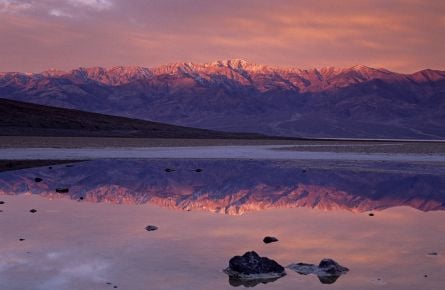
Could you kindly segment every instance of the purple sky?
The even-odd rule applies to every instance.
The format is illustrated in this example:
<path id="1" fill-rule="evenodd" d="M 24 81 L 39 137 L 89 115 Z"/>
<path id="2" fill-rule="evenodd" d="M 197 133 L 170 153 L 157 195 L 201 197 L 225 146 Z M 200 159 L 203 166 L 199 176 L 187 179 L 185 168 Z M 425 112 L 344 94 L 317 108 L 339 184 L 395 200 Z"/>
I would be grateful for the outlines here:
<path id="1" fill-rule="evenodd" d="M 245 59 L 254 63 L 305 68 L 332 66 L 345 67 L 360 64 L 403 72 L 413 72 L 424 68 L 445 69 L 445 1 L 440 0 L 275 0 L 39 0 L 0 0 L 0 71 L 22 71 L 35 72 L 50 68 L 67 69 L 83 66 L 98 66 L 137 65 L 150 67 L 173 62 L 206 62 L 234 58 Z"/>

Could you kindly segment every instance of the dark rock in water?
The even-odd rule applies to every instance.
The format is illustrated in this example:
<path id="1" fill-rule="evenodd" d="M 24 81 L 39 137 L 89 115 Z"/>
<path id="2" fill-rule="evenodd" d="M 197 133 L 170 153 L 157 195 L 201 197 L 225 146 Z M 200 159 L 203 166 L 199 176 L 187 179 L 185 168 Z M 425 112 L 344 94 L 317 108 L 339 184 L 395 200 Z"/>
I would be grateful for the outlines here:
<path id="1" fill-rule="evenodd" d="M 171 173 L 169 172 L 174 172 L 175 170 L 176 169 L 167 168 L 166 167 L 165 172 Z"/>
<path id="2" fill-rule="evenodd" d="M 38 211 L 35 209 L 31 209 L 30 212 L 32 213 L 36 213 Z"/>
<path id="3" fill-rule="evenodd" d="M 300 274 L 304 275 L 313 274 L 317 275 L 319 279 L 322 284 L 331 284 L 335 283 L 338 278 L 342 275 L 348 273 L 349 269 L 340 265 L 332 259 L 323 259 L 318 266 L 313 264 L 300 263 L 296 263 L 286 266 L 290 269 Z"/>
<path id="4" fill-rule="evenodd" d="M 267 244 L 275 242 L 276 242 L 280 241 L 275 237 L 268 236 L 264 237 L 263 242 Z"/>
<path id="5" fill-rule="evenodd" d="M 373 215 L 374 217 L 374 213 L 369 213 L 368 215 L 372 217 Z"/>
<path id="6" fill-rule="evenodd" d="M 431 252 L 429 253 L 428 254 L 428 255 L 432 256 L 436 256 L 439 254 L 436 252 Z"/>
<path id="7" fill-rule="evenodd" d="M 43 179 L 38 177 L 33 180 L 37 183 L 44 181 L 43 180 Z"/>
<path id="8" fill-rule="evenodd" d="M 202 169 L 198 169 L 200 168 L 193 170 L 198 173 L 202 172 Z"/>
<path id="9" fill-rule="evenodd" d="M 266 257 L 260 257 L 255 251 L 246 252 L 243 256 L 235 256 L 230 259 L 229 263 L 229 267 L 224 270 L 225 273 L 229 275 L 232 279 L 245 280 L 256 280 L 260 283 L 262 283 L 266 280 L 269 282 L 270 279 L 277 279 L 285 275 L 285 269 L 275 261 Z"/>
<path id="10" fill-rule="evenodd" d="M 25 239 L 24 238 L 20 238 L 19 241 L 25 241 Z"/>
<path id="11" fill-rule="evenodd" d="M 4 201 L 0 201 L 0 204 L 5 204 L 5 202 Z"/>
<path id="12" fill-rule="evenodd" d="M 319 269 L 326 273 L 330 275 L 341 275 L 349 271 L 349 269 L 340 265 L 335 261 L 331 259 L 324 259 L 318 264 Z"/>
<path id="13" fill-rule="evenodd" d="M 79 200 L 84 200 L 84 197 L 80 197 Z"/>
<path id="14" fill-rule="evenodd" d="M 56 191 L 58 193 L 68 193 L 69 191 L 69 189 L 67 188 L 57 188 Z"/>
<path id="15" fill-rule="evenodd" d="M 288 266 L 287 267 L 302 275 L 306 275 L 316 273 L 318 269 L 318 267 L 317 266 L 313 264 L 300 263 L 296 263 Z"/>
<path id="16" fill-rule="evenodd" d="M 244 279 L 234 278 L 230 276 L 229 277 L 229 284 L 234 287 L 237 287 L 242 286 L 246 288 L 254 287 L 260 284 L 265 284 L 273 282 L 279 279 L 280 277 L 273 278 L 259 279 Z"/>
<path id="17" fill-rule="evenodd" d="M 331 284 L 335 283 L 340 276 L 341 275 L 318 275 L 318 277 L 319 281 L 323 284 Z"/>
<path id="18" fill-rule="evenodd" d="M 158 230 L 158 227 L 153 225 L 149 225 L 144 228 L 148 231 L 153 231 Z"/>
<path id="19" fill-rule="evenodd" d="M 48 169 L 52 169 L 51 165 L 49 168 L 48 166 Z"/>

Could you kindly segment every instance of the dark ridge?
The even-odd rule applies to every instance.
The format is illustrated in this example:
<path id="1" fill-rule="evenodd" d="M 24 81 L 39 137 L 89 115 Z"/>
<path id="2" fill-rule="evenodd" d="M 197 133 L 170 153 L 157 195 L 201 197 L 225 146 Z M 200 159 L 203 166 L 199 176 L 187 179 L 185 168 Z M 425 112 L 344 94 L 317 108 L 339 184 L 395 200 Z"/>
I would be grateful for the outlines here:
<path id="1" fill-rule="evenodd" d="M 276 137 L 253 133 L 234 133 L 192 128 L 172 125 L 162 123 L 94 113 L 71 109 L 60 108 L 34 104 L 10 100 L 0 98 L 0 136 L 48 136 L 71 137 L 130 137 L 153 138 L 173 138 L 196 139 L 289 139 L 282 137 Z"/>

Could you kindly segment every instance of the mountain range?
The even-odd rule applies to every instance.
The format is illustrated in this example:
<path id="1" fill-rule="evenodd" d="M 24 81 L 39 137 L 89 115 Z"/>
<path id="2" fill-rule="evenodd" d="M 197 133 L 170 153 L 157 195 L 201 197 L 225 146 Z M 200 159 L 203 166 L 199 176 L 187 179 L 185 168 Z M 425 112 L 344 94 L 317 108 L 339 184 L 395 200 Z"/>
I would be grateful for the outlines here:
<path id="1" fill-rule="evenodd" d="M 0 97 L 15 100 L 53 106 L 174 124 L 184 126 L 235 132 L 252 132 L 273 135 L 304 137 L 398 138 L 445 139 L 445 71 L 425 70 L 410 74 L 401 74 L 381 68 L 372 68 L 360 65 L 348 68 L 329 67 L 317 69 L 280 68 L 254 64 L 237 59 L 204 64 L 180 63 L 151 68 L 136 67 L 92 68 L 80 68 L 69 71 L 50 70 L 40 73 L 0 73 Z"/>

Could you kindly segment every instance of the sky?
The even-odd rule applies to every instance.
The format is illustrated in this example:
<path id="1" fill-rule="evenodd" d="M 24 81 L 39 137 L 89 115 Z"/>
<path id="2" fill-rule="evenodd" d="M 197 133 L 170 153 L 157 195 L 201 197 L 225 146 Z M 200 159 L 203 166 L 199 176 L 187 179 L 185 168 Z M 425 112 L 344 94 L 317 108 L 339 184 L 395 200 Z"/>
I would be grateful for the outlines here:
<path id="1" fill-rule="evenodd" d="M 246 60 L 253 63 L 284 67 L 317 68 L 328 66 L 347 67 L 359 64 L 375 67 L 382 67 L 399 72 L 410 73 L 427 68 L 445 70 L 445 1 L 441 0 L 215 0 L 0 0 L 0 71 L 38 72 L 51 68 L 66 70 L 79 67 L 102 66 L 135 66 L 154 67 L 159 65 L 180 62 L 203 63 L 234 58 Z"/>

